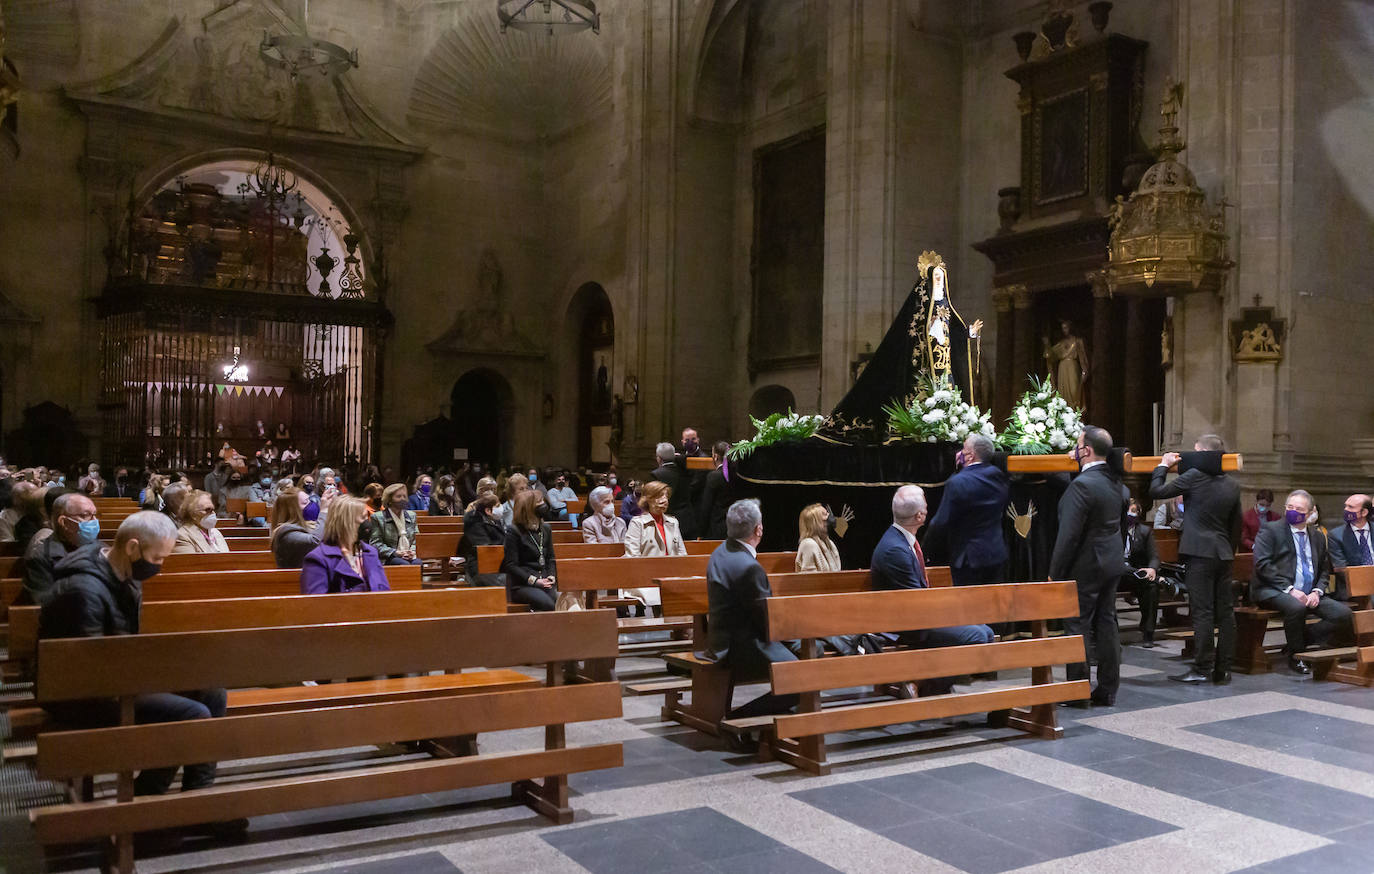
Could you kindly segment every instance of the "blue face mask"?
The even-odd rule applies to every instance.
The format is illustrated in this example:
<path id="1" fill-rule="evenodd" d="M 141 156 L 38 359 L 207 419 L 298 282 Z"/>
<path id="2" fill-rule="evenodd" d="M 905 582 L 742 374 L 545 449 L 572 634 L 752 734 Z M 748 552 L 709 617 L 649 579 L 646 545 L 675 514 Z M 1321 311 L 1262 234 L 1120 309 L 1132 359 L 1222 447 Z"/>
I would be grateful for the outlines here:
<path id="1" fill-rule="evenodd" d="M 84 520 L 78 523 L 78 536 L 81 543 L 86 544 L 95 542 L 98 538 L 100 530 L 100 524 L 98 519 Z"/>
<path id="2" fill-rule="evenodd" d="M 537 474 L 531 474 L 529 477 L 529 482 L 533 483 L 538 481 L 538 477 Z"/>
<path id="3" fill-rule="evenodd" d="M 271 479 L 267 477 L 261 477 L 260 480 L 260 485 L 263 487 L 269 487 L 271 484 Z"/>

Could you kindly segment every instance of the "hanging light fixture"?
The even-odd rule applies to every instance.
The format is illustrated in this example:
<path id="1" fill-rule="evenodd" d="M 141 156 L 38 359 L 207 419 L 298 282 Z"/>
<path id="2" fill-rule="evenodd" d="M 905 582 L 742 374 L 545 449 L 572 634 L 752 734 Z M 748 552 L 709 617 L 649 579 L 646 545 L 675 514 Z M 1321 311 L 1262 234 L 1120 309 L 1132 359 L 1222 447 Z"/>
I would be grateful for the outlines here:
<path id="1" fill-rule="evenodd" d="M 287 71 L 293 82 L 303 73 L 316 72 L 325 77 L 341 74 L 359 66 L 357 49 L 350 51 L 332 42 L 312 38 L 305 34 L 285 34 L 269 35 L 265 31 L 260 46 L 260 55 L 267 64 Z M 302 28 L 308 35 L 308 0 L 303 0 Z"/>
<path id="2" fill-rule="evenodd" d="M 509 27 L 525 31 L 543 31 L 550 37 L 558 33 L 570 33 L 588 29 L 599 35 L 599 15 L 592 0 L 497 0 L 498 14 L 502 34 Z"/>

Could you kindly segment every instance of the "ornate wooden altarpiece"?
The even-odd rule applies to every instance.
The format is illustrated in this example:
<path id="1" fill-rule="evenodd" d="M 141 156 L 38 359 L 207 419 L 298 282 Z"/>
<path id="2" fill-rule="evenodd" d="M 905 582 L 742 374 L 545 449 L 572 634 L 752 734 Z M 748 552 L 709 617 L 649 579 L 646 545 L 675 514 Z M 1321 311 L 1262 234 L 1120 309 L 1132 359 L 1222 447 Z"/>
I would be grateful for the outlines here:
<path id="1" fill-rule="evenodd" d="M 994 412 L 1004 417 L 1024 388 L 1024 374 L 1047 372 L 1043 344 L 1059 339 L 1059 321 L 1069 319 L 1074 333 L 1085 340 L 1091 362 L 1085 387 L 1087 420 L 1110 429 L 1120 445 L 1151 446 L 1150 404 L 1163 396 L 1159 341 L 1164 315 L 1164 302 L 1110 297 L 1102 271 L 1108 257 L 1110 207 L 1117 196 L 1128 194 L 1152 160 L 1137 132 L 1142 107 L 1145 43 L 1119 34 L 1096 34 L 1076 46 L 1059 32 L 1054 49 L 1043 35 L 1023 34 L 1026 49 L 1033 35 L 1038 48 L 1005 74 L 1021 86 L 1017 104 L 1021 115 L 1021 185 L 1000 190 L 1000 230 L 974 247 L 994 262 L 997 340 Z"/>

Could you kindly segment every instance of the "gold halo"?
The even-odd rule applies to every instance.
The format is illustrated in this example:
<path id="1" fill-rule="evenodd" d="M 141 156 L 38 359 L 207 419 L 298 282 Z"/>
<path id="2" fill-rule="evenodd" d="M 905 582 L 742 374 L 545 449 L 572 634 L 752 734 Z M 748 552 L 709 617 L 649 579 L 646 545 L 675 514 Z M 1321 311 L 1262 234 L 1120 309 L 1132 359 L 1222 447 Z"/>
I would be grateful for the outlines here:
<path id="1" fill-rule="evenodd" d="M 922 252 L 917 263 L 918 271 L 918 275 L 925 276 L 928 269 L 937 266 L 943 266 L 944 262 L 941 256 L 933 250 L 927 250 Z"/>

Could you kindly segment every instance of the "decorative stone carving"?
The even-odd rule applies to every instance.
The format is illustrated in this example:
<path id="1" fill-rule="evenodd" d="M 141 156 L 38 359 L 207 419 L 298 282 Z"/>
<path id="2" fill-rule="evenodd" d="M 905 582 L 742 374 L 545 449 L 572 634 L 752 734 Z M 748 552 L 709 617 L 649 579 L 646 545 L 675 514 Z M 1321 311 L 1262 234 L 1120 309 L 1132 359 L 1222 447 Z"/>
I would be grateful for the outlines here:
<path id="1" fill-rule="evenodd" d="M 1272 307 L 1244 307 L 1241 318 L 1231 321 L 1232 358 L 1235 363 L 1276 363 L 1282 360 L 1282 344 L 1286 337 L 1286 320 L 1274 318 Z"/>
<path id="2" fill-rule="evenodd" d="M 447 331 L 426 346 L 435 354 L 495 354 L 518 357 L 543 357 L 543 349 L 517 328 L 506 298 L 502 268 L 494 251 L 488 247 L 481 255 L 475 291 L 469 298 L 469 304 L 460 307 Z"/>

